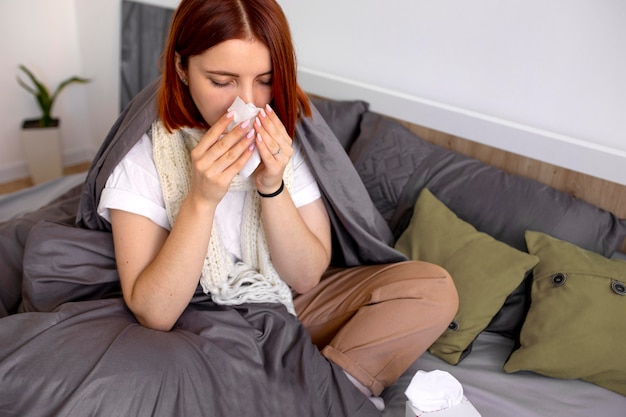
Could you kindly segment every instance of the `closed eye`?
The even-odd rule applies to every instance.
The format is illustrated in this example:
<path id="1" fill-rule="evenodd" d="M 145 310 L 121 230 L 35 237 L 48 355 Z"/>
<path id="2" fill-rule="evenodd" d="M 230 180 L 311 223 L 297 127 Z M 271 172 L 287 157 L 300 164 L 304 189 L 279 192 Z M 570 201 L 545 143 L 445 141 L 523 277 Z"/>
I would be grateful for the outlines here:
<path id="1" fill-rule="evenodd" d="M 263 85 L 267 86 L 271 86 L 273 83 L 273 77 L 269 76 L 271 77 L 266 77 L 258 79 L 257 82 L 258 82 Z"/>
<path id="2" fill-rule="evenodd" d="M 210 79 L 211 83 L 216 87 L 221 88 L 226 87 L 231 83 L 227 82 L 222 82 L 212 79 Z"/>

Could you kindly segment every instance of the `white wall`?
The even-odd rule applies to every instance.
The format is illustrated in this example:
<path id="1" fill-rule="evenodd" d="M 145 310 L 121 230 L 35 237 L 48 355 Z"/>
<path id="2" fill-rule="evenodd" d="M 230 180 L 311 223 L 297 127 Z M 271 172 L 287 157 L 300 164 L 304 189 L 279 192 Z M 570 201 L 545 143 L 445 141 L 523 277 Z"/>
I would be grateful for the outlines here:
<path id="1" fill-rule="evenodd" d="M 81 139 L 81 144 L 89 155 L 88 161 L 93 157 L 99 146 L 112 124 L 116 119 L 119 112 L 120 91 L 119 84 L 121 12 L 121 0 L 74 0 L 76 15 L 76 24 L 79 35 L 79 45 L 78 53 L 81 59 L 83 72 L 93 80 L 85 90 L 86 98 L 86 107 L 81 116 L 86 118 L 89 127 Z"/>
<path id="2" fill-rule="evenodd" d="M 19 131 L 22 120 L 39 117 L 39 110 L 34 98 L 17 84 L 16 77 L 22 73 L 18 71 L 18 64 L 24 64 L 52 89 L 61 81 L 71 76 L 84 74 L 78 48 L 78 34 L 76 24 L 76 11 L 73 0 L 26 0 L 16 1 L 2 0 L 0 4 L 0 49 L 2 56 L 0 63 L 0 147 L 0 172 L 7 179 L 28 175 L 23 162 L 23 152 L 19 138 Z M 79 85 L 71 85 L 61 94 L 53 109 L 53 115 L 62 117 L 61 127 L 63 138 L 63 145 L 68 155 L 75 155 L 78 150 L 83 148 L 81 141 L 82 132 L 88 131 L 89 124 L 84 120 L 87 89 Z M 73 113 L 77 117 L 68 117 Z"/>
<path id="3" fill-rule="evenodd" d="M 458 0 L 342 0 L 279 0 L 289 18 L 298 53 L 302 83 L 307 90 L 338 98 L 362 98 L 372 102 L 372 110 L 388 112 L 430 127 L 626 184 L 626 143 L 621 125 L 626 109 L 626 8 L 623 0 L 477 0 L 470 2 Z M 64 154 L 66 165 L 91 158 L 119 111 L 119 41 L 121 0 L 0 0 L 0 182 L 27 175 L 19 139 L 20 120 L 38 115 L 35 101 L 16 84 L 17 64 L 24 63 L 52 85 L 75 73 L 93 78 L 92 84 L 68 86 L 53 109 L 63 120 Z M 175 8 L 179 0 L 142 0 L 142 2 Z"/>
<path id="4" fill-rule="evenodd" d="M 298 53 L 302 85 L 309 91 L 336 98 L 360 97 L 370 101 L 373 109 L 467 138 L 621 183 L 626 185 L 626 136 L 624 126 L 626 106 L 626 3 L 622 0 L 473 0 L 388 0 L 314 1 L 279 0 L 289 18 Z"/>
<path id="5" fill-rule="evenodd" d="M 19 134 L 22 119 L 38 117 L 38 109 L 34 98 L 17 84 L 18 64 L 24 64 L 52 89 L 68 76 L 79 75 L 91 78 L 92 82 L 86 85 L 74 84 L 66 88 L 58 98 L 52 114 L 61 118 L 64 164 L 69 165 L 86 161 L 92 158 L 119 112 L 119 50 L 121 19 L 121 0 L 0 0 L 0 90 L 0 183 L 28 176 Z M 175 8 L 180 0 L 136 0 L 146 3 Z"/>

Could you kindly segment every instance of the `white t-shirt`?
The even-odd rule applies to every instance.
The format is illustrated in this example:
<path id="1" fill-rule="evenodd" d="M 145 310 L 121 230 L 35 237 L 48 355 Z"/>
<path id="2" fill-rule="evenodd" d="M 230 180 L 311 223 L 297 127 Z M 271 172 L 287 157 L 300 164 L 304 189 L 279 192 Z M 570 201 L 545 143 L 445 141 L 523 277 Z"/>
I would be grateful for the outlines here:
<path id="1" fill-rule="evenodd" d="M 171 228 L 168 220 L 159 178 L 153 158 L 152 141 L 145 133 L 140 140 L 136 143 L 115 168 L 107 180 L 97 210 L 99 215 L 110 222 L 109 209 L 118 209 L 147 217 L 158 225 L 167 230 Z M 229 191 L 218 205 L 215 216 L 215 223 L 218 227 L 224 245 L 235 261 L 241 259 L 240 233 L 245 191 Z M 297 208 L 310 203 L 321 197 L 317 183 L 297 143 L 294 142 L 292 161 L 294 169 L 294 183 L 290 194 Z"/>

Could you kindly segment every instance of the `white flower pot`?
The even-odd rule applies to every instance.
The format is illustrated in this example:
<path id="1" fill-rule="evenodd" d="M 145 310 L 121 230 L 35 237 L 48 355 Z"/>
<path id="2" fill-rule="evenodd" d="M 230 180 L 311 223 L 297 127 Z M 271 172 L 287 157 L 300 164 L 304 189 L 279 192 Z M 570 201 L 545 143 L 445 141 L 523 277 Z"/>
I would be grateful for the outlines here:
<path id="1" fill-rule="evenodd" d="M 36 185 L 56 178 L 60 178 L 63 174 L 63 165 L 62 160 L 60 130 L 58 127 L 51 127 L 41 128 L 23 128 L 21 132 L 21 136 L 25 154 L 32 181 Z"/>

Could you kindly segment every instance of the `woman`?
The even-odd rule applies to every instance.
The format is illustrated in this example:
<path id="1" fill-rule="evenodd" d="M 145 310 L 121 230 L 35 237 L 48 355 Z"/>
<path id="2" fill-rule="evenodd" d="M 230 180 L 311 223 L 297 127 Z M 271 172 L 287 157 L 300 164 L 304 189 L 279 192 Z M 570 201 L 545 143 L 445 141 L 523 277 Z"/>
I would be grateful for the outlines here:
<path id="1" fill-rule="evenodd" d="M 344 370 L 350 380 L 381 409 L 385 406 L 378 397 L 442 333 L 456 312 L 457 298 L 450 276 L 438 266 L 416 262 L 350 267 L 329 264 L 331 259 L 331 224 L 318 184 L 299 143 L 293 140 L 297 125 L 312 114 L 307 98 L 297 84 L 295 59 L 287 22 L 278 4 L 273 0 L 182 0 L 175 14 L 163 59 L 163 75 L 158 94 L 158 120 L 114 169 L 101 196 L 98 212 L 112 224 L 116 258 L 124 299 L 139 322 L 147 327 L 169 331 L 189 304 L 198 285 L 198 276 L 203 289 L 218 304 L 235 305 L 253 302 L 281 303 L 299 317 L 324 355 Z M 254 121 L 242 123 L 228 131 L 234 115 L 227 110 L 236 97 L 262 109 Z M 249 179 L 237 174 L 257 150 L 262 162 Z"/>

